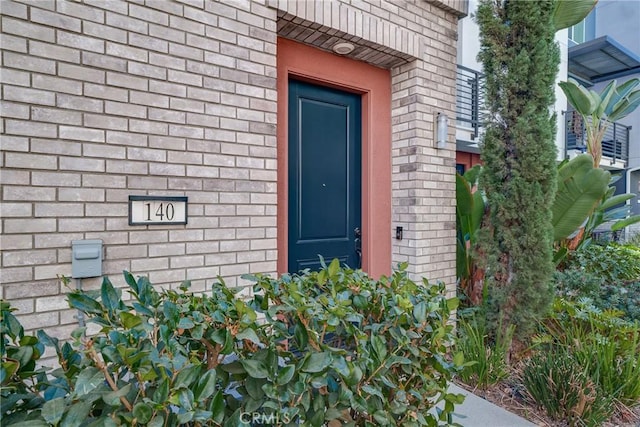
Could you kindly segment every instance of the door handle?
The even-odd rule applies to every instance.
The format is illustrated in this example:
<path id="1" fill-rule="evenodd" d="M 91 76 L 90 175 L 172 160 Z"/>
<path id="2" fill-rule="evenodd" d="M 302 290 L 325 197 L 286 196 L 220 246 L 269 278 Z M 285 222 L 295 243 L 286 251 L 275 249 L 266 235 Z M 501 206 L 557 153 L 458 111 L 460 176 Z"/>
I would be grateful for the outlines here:
<path id="1" fill-rule="evenodd" d="M 354 230 L 354 238 L 355 236 L 354 242 L 355 250 L 357 258 L 357 264 L 356 268 L 360 269 L 361 267 L 362 269 L 362 233 L 360 228 L 356 227 Z"/>

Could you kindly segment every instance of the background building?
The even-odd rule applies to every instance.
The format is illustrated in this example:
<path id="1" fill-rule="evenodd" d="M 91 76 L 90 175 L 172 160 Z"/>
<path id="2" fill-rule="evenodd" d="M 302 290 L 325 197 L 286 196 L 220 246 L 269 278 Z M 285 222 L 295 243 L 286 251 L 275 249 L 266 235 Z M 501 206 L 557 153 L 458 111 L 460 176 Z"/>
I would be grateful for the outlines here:
<path id="1" fill-rule="evenodd" d="M 557 81 L 564 81 L 571 77 L 599 93 L 613 78 L 620 84 L 631 78 L 640 76 L 640 2 L 623 0 L 599 0 L 594 9 L 584 21 L 568 29 L 559 31 L 555 36 L 561 50 L 561 61 Z M 462 171 L 479 162 L 478 135 L 482 133 L 481 119 L 482 111 L 482 66 L 475 60 L 479 50 L 479 29 L 472 16 L 478 5 L 478 0 L 470 0 L 470 15 L 459 21 L 457 93 L 457 121 L 456 130 L 458 171 Z M 630 192 L 640 195 L 640 108 L 610 127 L 603 141 L 603 159 L 600 166 L 624 177 L 618 183 L 619 192 Z M 576 120 L 567 103 L 566 98 L 560 88 L 556 87 L 557 136 L 558 160 L 569 158 L 586 150 L 585 137 L 580 120 Z M 630 200 L 632 213 L 640 215 L 640 196 Z M 636 224 L 630 228 L 631 233 L 640 229 Z"/>

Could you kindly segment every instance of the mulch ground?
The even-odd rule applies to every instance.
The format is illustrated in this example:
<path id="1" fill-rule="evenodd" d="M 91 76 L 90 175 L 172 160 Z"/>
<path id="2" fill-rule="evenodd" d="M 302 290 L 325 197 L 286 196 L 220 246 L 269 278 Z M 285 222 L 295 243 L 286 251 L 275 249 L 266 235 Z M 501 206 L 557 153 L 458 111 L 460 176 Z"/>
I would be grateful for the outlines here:
<path id="1" fill-rule="evenodd" d="M 513 381 L 507 380 L 489 387 L 485 390 L 471 387 L 459 381 L 458 385 L 474 394 L 526 419 L 535 424 L 541 427 L 568 427 L 567 421 L 556 421 L 547 416 L 544 410 L 536 406 L 527 396 L 526 391 L 522 385 Z M 615 414 L 610 420 L 604 423 L 602 427 L 640 427 L 640 403 L 631 409 L 622 405 L 617 405 Z"/>

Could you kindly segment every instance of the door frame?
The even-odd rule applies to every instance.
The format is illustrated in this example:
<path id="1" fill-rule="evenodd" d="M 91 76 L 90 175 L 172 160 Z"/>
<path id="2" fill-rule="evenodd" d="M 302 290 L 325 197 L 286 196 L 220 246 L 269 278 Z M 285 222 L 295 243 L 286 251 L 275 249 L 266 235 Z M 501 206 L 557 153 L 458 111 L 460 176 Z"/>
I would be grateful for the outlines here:
<path id="1" fill-rule="evenodd" d="M 391 268 L 391 240 L 392 236 L 391 221 L 391 173 L 392 169 L 391 136 L 391 76 L 390 71 L 331 53 L 290 40 L 278 37 L 277 42 L 277 240 L 278 255 L 277 262 L 278 273 L 288 272 L 288 86 L 290 77 L 316 84 L 362 95 L 362 119 L 361 212 L 363 236 L 362 250 L 363 254 L 362 269 L 374 277 L 390 274 Z"/>

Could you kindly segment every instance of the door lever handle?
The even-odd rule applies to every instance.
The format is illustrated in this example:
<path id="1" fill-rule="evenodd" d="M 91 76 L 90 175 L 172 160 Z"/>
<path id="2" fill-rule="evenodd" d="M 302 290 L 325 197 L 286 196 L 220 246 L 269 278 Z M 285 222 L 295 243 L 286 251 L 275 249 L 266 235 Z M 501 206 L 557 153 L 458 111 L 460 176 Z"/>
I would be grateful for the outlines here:
<path id="1" fill-rule="evenodd" d="M 354 230 L 354 238 L 355 236 L 354 242 L 355 250 L 357 258 L 357 266 L 355 266 L 359 269 L 362 268 L 362 233 L 360 228 L 358 227 L 357 226 Z"/>

